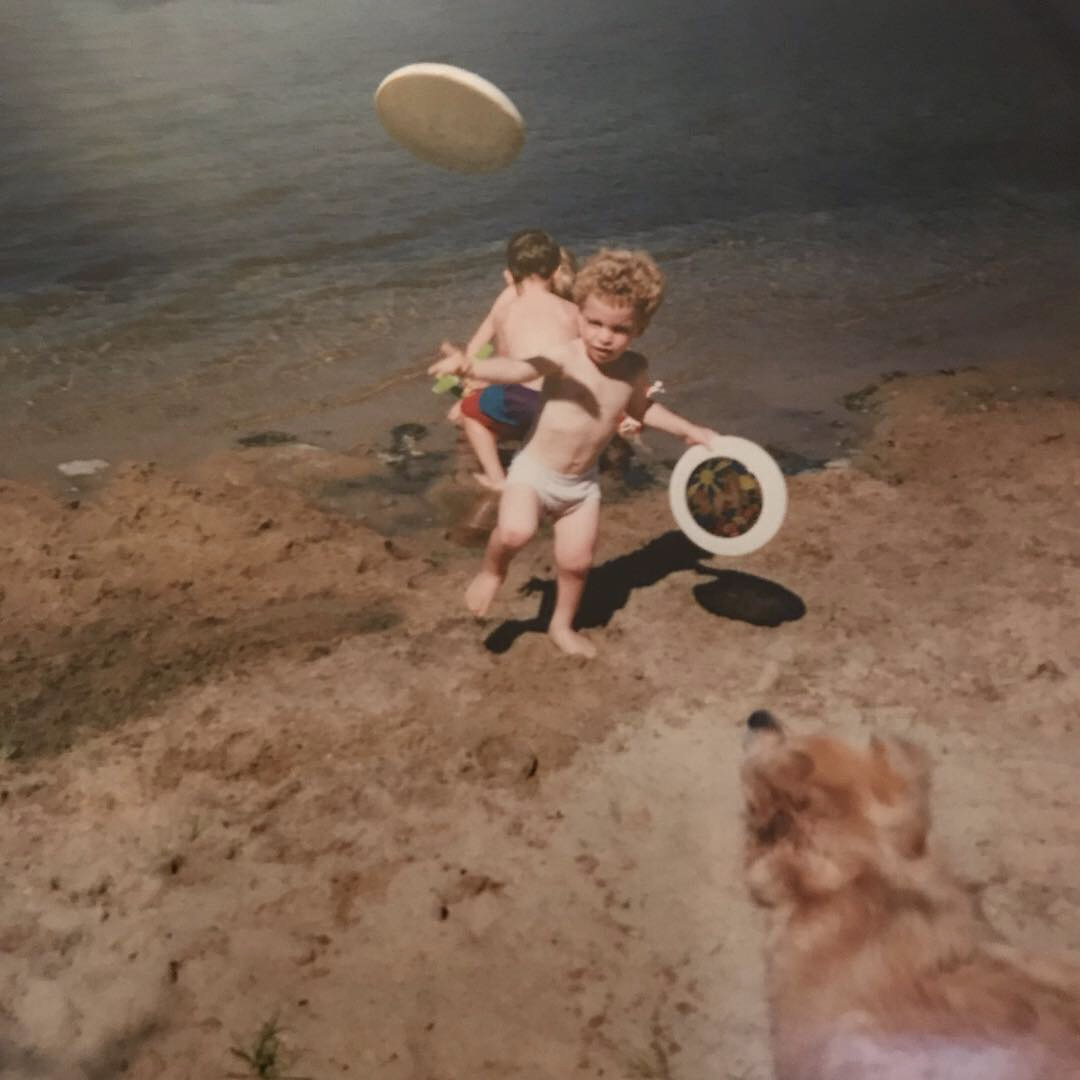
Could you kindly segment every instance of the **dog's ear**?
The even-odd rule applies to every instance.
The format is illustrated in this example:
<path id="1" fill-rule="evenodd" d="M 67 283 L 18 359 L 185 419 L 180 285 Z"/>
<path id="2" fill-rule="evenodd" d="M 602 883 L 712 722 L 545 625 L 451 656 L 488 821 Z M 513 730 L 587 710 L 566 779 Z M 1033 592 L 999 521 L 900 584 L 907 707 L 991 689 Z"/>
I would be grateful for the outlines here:
<path id="1" fill-rule="evenodd" d="M 920 746 L 905 739 L 873 737 L 869 745 L 874 766 L 871 781 L 871 790 L 881 809 L 875 816 L 893 838 L 900 853 L 909 859 L 924 855 L 930 825 L 929 802 L 931 763 L 929 756 Z"/>

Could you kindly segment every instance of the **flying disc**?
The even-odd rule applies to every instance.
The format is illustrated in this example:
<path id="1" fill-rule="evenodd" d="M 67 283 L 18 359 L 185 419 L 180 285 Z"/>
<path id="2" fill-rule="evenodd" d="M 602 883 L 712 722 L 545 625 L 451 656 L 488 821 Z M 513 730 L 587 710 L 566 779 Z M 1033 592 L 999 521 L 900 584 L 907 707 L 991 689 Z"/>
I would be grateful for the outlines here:
<path id="1" fill-rule="evenodd" d="M 437 63 L 415 63 L 397 69 L 385 77 L 375 92 L 376 112 L 386 131 L 398 142 L 423 161 L 449 170 L 467 173 L 491 172 L 506 167 L 516 158 L 524 143 L 524 120 L 514 104 L 500 89 L 481 76 L 452 65 Z"/>
<path id="2" fill-rule="evenodd" d="M 713 554 L 733 556 L 747 554 L 761 547 L 774 537 L 782 524 L 787 509 L 787 492 L 785 480 L 778 464 L 763 448 L 746 439 L 734 436 L 720 436 L 708 446 L 697 445 L 687 450 L 675 465 L 669 484 L 670 505 L 677 524 L 691 541 Z"/>

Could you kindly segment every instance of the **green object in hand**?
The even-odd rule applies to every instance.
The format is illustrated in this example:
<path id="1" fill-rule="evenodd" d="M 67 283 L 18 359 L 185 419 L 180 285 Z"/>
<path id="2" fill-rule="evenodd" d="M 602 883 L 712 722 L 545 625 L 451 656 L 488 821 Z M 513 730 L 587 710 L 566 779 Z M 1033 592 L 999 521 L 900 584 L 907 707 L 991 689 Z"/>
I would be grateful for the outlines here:
<path id="1" fill-rule="evenodd" d="M 465 391 L 461 377 L 454 375 L 444 375 L 437 378 L 432 387 L 432 393 L 439 394 L 451 393 L 460 398 Z M 473 359 L 483 360 L 491 357 L 494 352 L 494 344 L 490 342 L 478 349 Z"/>
<path id="2" fill-rule="evenodd" d="M 432 392 L 436 394 L 443 394 L 449 392 L 453 393 L 457 396 L 461 396 L 463 392 L 463 384 L 461 378 L 455 375 L 444 375 L 437 378 L 432 387 Z"/>

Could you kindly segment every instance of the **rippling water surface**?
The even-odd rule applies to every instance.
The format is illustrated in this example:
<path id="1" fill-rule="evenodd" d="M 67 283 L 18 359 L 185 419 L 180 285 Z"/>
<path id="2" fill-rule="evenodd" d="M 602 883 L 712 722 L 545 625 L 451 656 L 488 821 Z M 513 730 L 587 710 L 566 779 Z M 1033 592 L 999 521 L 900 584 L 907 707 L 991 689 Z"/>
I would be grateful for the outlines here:
<path id="1" fill-rule="evenodd" d="M 423 380 L 406 378 L 443 336 L 464 339 L 498 286 L 502 243 L 515 228 L 538 223 L 584 255 L 602 242 L 647 246 L 669 273 L 670 297 L 644 344 L 680 406 L 759 438 L 780 423 L 794 442 L 823 443 L 839 385 L 897 368 L 911 370 L 1032 351 L 1068 354 L 1080 265 L 1078 89 L 1073 13 L 1064 3 L 860 0 L 550 2 L 219 0 L 1 0 L 0 139 L 0 466 L 17 473 L 68 456 L 183 453 L 255 426 L 283 426 L 345 445 L 405 415 L 439 414 Z M 371 107 L 372 91 L 391 68 L 418 59 L 450 61 L 481 72 L 510 93 L 529 123 L 526 149 L 512 168 L 491 177 L 461 177 L 418 163 L 384 136 Z"/>

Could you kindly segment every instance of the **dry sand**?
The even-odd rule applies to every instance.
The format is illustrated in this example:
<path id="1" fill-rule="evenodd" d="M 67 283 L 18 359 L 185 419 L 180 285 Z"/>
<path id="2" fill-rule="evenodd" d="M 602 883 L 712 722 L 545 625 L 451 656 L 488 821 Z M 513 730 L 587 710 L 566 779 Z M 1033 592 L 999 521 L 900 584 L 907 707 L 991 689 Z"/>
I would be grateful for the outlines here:
<path id="1" fill-rule="evenodd" d="M 388 542 L 362 524 L 314 507 L 301 494 L 314 469 L 347 485 L 360 460 L 283 447 L 232 452 L 183 475 L 132 465 L 70 504 L 16 485 L 0 485 L 0 655 L 4 669 L 0 778 L 0 1072 L 4 1077 L 213 1078 L 234 1075 L 460 1080 L 484 1077 L 767 1078 L 759 922 L 742 888 L 737 773 L 744 716 L 764 705 L 801 730 L 902 732 L 927 744 L 938 762 L 937 833 L 1003 933 L 1026 944 L 1080 957 L 1080 821 L 1075 814 L 1080 720 L 1080 404 L 1016 391 L 986 373 L 888 383 L 875 431 L 850 466 L 792 477 L 790 518 L 767 549 L 729 564 L 698 555 L 673 532 L 662 490 L 608 505 L 584 620 L 602 655 L 590 664 L 560 656 L 533 624 L 551 586 L 550 544 L 537 542 L 522 557 L 486 626 L 463 615 L 459 596 L 477 557 L 434 531 Z M 253 1067 L 259 1029 L 274 1019 L 282 1030 Z"/>

